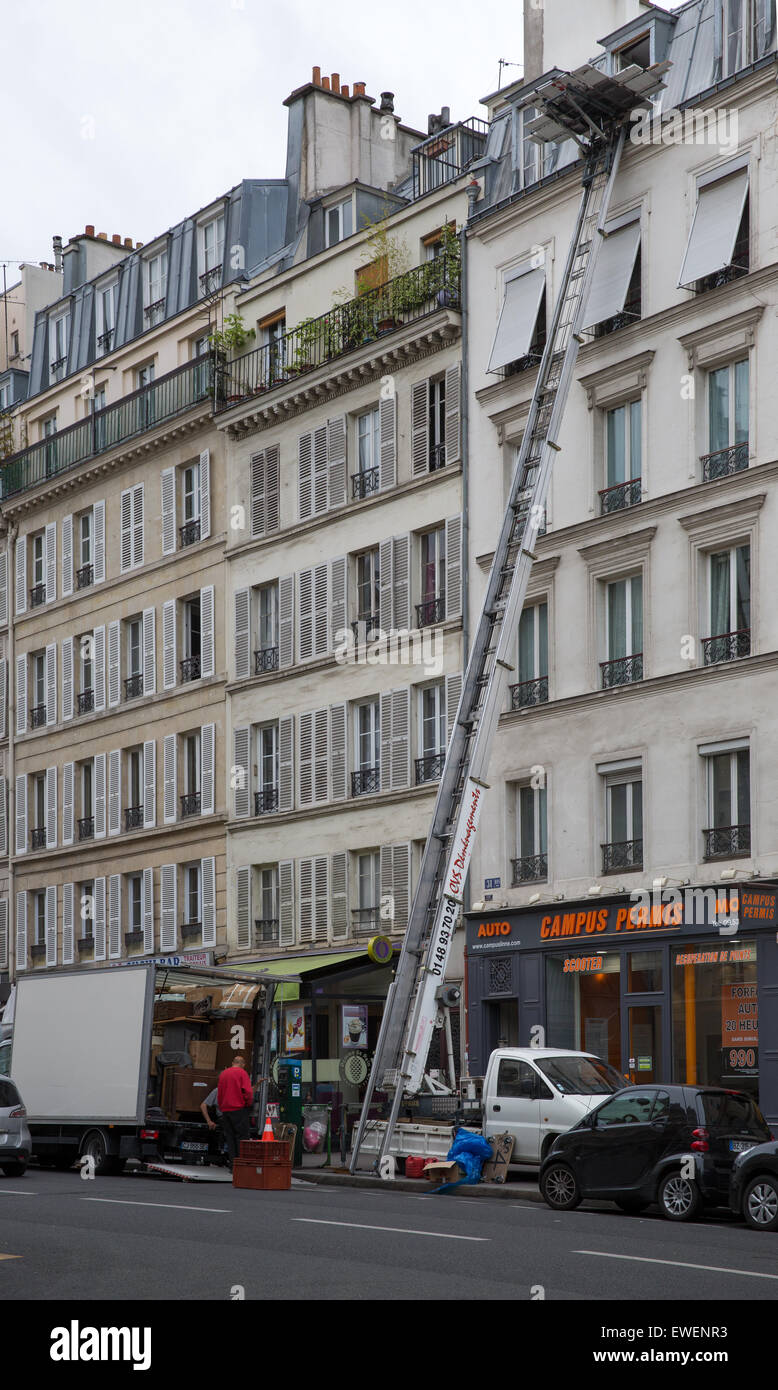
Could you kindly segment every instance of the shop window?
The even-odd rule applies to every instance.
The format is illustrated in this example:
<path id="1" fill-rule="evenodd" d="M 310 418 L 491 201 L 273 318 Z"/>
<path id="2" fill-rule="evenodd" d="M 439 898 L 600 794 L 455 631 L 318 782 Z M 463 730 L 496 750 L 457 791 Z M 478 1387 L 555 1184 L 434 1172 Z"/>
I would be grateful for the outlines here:
<path id="1" fill-rule="evenodd" d="M 720 937 L 709 942 L 673 950 L 673 1022 L 673 1080 L 683 1084 L 735 1087 L 749 1093 L 758 1102 L 759 1070 L 759 1005 L 757 985 L 757 942 L 723 942 Z"/>
<path id="2" fill-rule="evenodd" d="M 603 1059 L 620 1070 L 621 1056 L 620 956 L 612 953 L 602 952 L 585 957 L 548 956 L 546 960 L 547 1046 L 587 1051 Z M 571 922 L 574 930 L 576 915 L 571 913 Z M 596 947 L 596 940 L 592 939 L 592 952 Z"/>
<path id="3" fill-rule="evenodd" d="M 663 989 L 662 951 L 658 950 L 630 952 L 628 956 L 628 968 L 627 991 L 631 993 L 645 993 L 658 992 Z"/>

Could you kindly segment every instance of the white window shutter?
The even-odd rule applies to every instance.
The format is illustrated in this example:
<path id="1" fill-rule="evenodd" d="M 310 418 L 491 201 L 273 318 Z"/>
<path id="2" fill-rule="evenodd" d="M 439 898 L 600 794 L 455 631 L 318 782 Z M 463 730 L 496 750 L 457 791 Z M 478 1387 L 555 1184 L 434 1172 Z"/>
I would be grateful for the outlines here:
<path id="1" fill-rule="evenodd" d="M 106 690 L 105 686 L 106 662 L 106 653 L 105 648 L 106 636 L 105 625 L 94 628 L 93 639 L 94 646 L 93 653 L 94 710 L 98 712 L 104 711 L 106 707 Z"/>
<path id="2" fill-rule="evenodd" d="M 447 519 L 445 527 L 446 573 L 445 598 L 445 613 L 446 619 L 460 618 L 462 610 L 462 515 Z"/>
<path id="3" fill-rule="evenodd" d="M 214 814 L 215 735 L 215 723 L 210 723 L 201 727 L 201 815 L 210 815 Z"/>
<path id="4" fill-rule="evenodd" d="M 413 384 L 411 396 L 411 441 L 412 473 L 414 477 L 429 472 L 429 381 L 424 381 Z"/>
<path id="5" fill-rule="evenodd" d="M 15 549 L 15 610 L 17 617 L 27 611 L 27 537 L 24 535 L 17 537 Z"/>
<path id="6" fill-rule="evenodd" d="M 165 953 L 171 953 L 176 950 L 178 933 L 177 928 L 177 864 L 168 864 L 161 867 L 161 907 L 160 930 L 160 952 Z"/>
<path id="7" fill-rule="evenodd" d="M 392 545 L 393 551 L 393 602 L 392 625 L 396 631 L 408 631 L 411 626 L 410 593 L 410 553 L 411 537 L 406 534 L 394 538 Z"/>
<path id="8" fill-rule="evenodd" d="M 46 691 L 46 725 L 50 727 L 57 724 L 57 700 L 56 659 L 57 643 L 51 643 L 46 646 L 45 657 Z"/>
<path id="9" fill-rule="evenodd" d="M 447 369 L 445 375 L 445 460 L 447 465 L 457 462 L 461 455 L 461 403 L 460 366 L 458 364 Z"/>
<path id="10" fill-rule="evenodd" d="M 292 811 L 294 803 L 294 716 L 279 718 L 279 791 L 278 808 L 280 812 Z"/>
<path id="11" fill-rule="evenodd" d="M 391 787 L 392 720 L 392 691 L 385 691 L 380 696 L 380 790 L 389 791 Z"/>
<path id="12" fill-rule="evenodd" d="M 407 788 L 410 783 L 410 689 L 406 687 L 392 692 L 391 782 L 390 786 L 393 791 Z M 383 785 L 384 790 L 390 789 Z"/>
<path id="13" fill-rule="evenodd" d="M 278 531 L 280 522 L 280 449 L 278 445 L 273 445 L 266 448 L 265 459 L 265 534 Z"/>
<path id="14" fill-rule="evenodd" d="M 111 959 L 121 958 L 122 952 L 121 929 L 121 876 L 117 874 L 109 875 L 108 884 L 108 933 L 109 955 Z"/>
<path id="15" fill-rule="evenodd" d="M 9 573 L 8 554 L 7 550 L 1 550 L 0 555 L 0 627 L 7 626 L 9 621 L 9 592 L 8 577 Z"/>
<path id="16" fill-rule="evenodd" d="M 144 954 L 153 954 L 154 948 L 154 915 L 153 892 L 153 870 L 150 866 L 143 869 L 142 888 L 142 918 L 144 938 L 143 948 Z"/>
<path id="17" fill-rule="evenodd" d="M 216 944 L 216 909 L 215 858 L 212 856 L 201 859 L 202 908 L 201 906 L 202 938 L 202 948 L 213 948 Z"/>
<path id="18" fill-rule="evenodd" d="M 313 602 L 313 569 L 301 570 L 298 576 L 298 588 L 299 600 L 298 604 L 299 620 L 298 638 L 299 642 L 299 661 L 307 661 L 314 655 Z"/>
<path id="19" fill-rule="evenodd" d="M 348 855 L 344 852 L 335 854 L 331 856 L 332 914 L 332 940 L 343 940 L 349 936 L 348 893 Z"/>
<path id="20" fill-rule="evenodd" d="M 119 620 L 115 620 L 108 625 L 108 701 L 109 707 L 116 707 L 120 704 L 121 684 L 120 655 L 120 633 L 121 625 Z"/>
<path id="21" fill-rule="evenodd" d="M 165 690 L 174 688 L 176 684 L 176 601 L 172 599 L 164 602 L 162 610 L 163 618 L 163 685 Z"/>
<path id="22" fill-rule="evenodd" d="M 389 633 L 393 626 L 393 565 L 392 560 L 393 554 L 392 539 L 380 541 L 379 550 L 379 622 L 381 630 L 385 633 Z"/>
<path id="23" fill-rule="evenodd" d="M 397 439 L 396 422 L 396 397 L 394 393 L 387 399 L 381 399 L 379 406 L 379 488 L 383 490 L 395 486 L 397 481 L 396 472 Z"/>
<path id="24" fill-rule="evenodd" d="M 330 590 L 331 594 L 330 617 L 330 651 L 350 636 L 347 619 L 348 608 L 347 585 L 347 557 L 340 557 L 330 562 Z"/>
<path id="25" fill-rule="evenodd" d="M 94 812 L 94 838 L 104 838 L 106 834 L 106 753 L 95 754 L 94 763 L 94 785 L 95 791 Z"/>
<path id="26" fill-rule="evenodd" d="M 121 751 L 117 749 L 110 752 L 108 756 L 108 830 L 109 836 L 119 834 L 121 830 Z"/>
<path id="27" fill-rule="evenodd" d="M 28 667 L 26 654 L 16 658 L 16 733 L 18 737 L 26 733 L 28 715 L 27 684 Z"/>
<path id="28" fill-rule="evenodd" d="M 27 827 L 28 813 L 27 800 L 28 780 L 26 775 L 16 775 L 15 786 L 15 852 L 17 856 L 27 852 L 28 831 Z"/>
<path id="29" fill-rule="evenodd" d="M 210 537 L 211 525 L 211 500 L 210 477 L 210 450 L 206 449 L 200 452 L 199 460 L 200 466 L 200 539 L 206 539 Z"/>
<path id="30" fill-rule="evenodd" d="M 9 664 L 7 658 L 3 657 L 0 660 L 0 739 L 6 737 L 8 732 L 8 674 Z"/>
<path id="31" fill-rule="evenodd" d="M 328 472 L 328 510 L 344 505 L 346 501 L 347 463 L 347 441 L 346 416 L 342 415 L 328 421 L 327 428 Z"/>
<path id="32" fill-rule="evenodd" d="M 99 500 L 93 508 L 94 544 L 94 559 L 93 572 L 95 584 L 105 582 L 105 500 Z"/>
<path id="33" fill-rule="evenodd" d="M 94 878 L 94 916 L 93 921 L 94 943 L 94 961 L 104 961 L 106 957 L 106 881 L 105 876 Z"/>
<path id="34" fill-rule="evenodd" d="M 163 745 L 163 788 L 164 824 L 174 824 L 177 819 L 177 737 L 175 733 L 164 736 Z"/>
<path id="35" fill-rule="evenodd" d="M 17 971 L 27 969 L 27 892 L 23 890 L 16 892 L 15 917 L 15 961 Z"/>
<path id="36" fill-rule="evenodd" d="M 58 834 L 57 817 L 57 767 L 53 766 L 46 769 L 45 787 L 46 799 L 46 849 L 53 849 L 57 847 Z"/>
<path id="37" fill-rule="evenodd" d="M 411 860 L 411 847 L 410 843 L 394 845 L 393 864 L 393 883 L 394 917 L 393 926 L 395 931 L 403 931 L 407 928 L 410 904 Z"/>
<path id="38" fill-rule="evenodd" d="M 204 587 L 200 590 L 201 612 L 201 678 L 207 678 L 213 677 L 215 669 L 215 620 L 214 585 Z"/>
<path id="39" fill-rule="evenodd" d="M 56 543 L 56 522 L 46 524 L 45 533 L 45 575 L 46 603 L 55 601 L 57 596 L 57 587 L 56 578 L 57 566 Z"/>
<path id="40" fill-rule="evenodd" d="M 265 450 L 251 456 L 250 463 L 251 505 L 251 532 L 252 538 L 262 538 L 266 533 L 266 483 Z"/>
<path id="41" fill-rule="evenodd" d="M 132 490 L 132 568 L 142 566 L 144 562 L 144 485 L 141 483 L 134 486 Z"/>
<path id="42" fill-rule="evenodd" d="M 313 715 L 310 711 L 300 715 L 298 720 L 299 732 L 298 763 L 298 803 L 301 808 L 311 806 L 313 802 Z"/>
<path id="43" fill-rule="evenodd" d="M 156 824 L 156 741 L 153 739 L 144 741 L 143 748 L 143 786 L 144 828 L 154 828 Z"/>
<path id="44" fill-rule="evenodd" d="M 329 790 L 329 710 L 324 707 L 314 711 L 314 801 L 316 805 L 327 803 Z"/>
<path id="45" fill-rule="evenodd" d="M 328 503 L 328 465 L 327 426 L 323 425 L 313 432 L 313 511 L 315 516 L 323 514 L 327 511 Z"/>
<path id="46" fill-rule="evenodd" d="M 251 944 L 251 883 L 252 871 L 250 866 L 242 866 L 236 870 L 236 915 L 237 937 L 236 944 L 238 949 L 248 949 Z"/>
<path id="47" fill-rule="evenodd" d="M 327 856 L 317 856 L 314 861 L 314 939 L 318 942 L 326 943 L 328 939 L 329 923 L 329 860 Z"/>
<path id="48" fill-rule="evenodd" d="M 250 589 L 246 588 L 235 591 L 234 597 L 234 617 L 235 629 L 234 633 L 235 649 L 235 676 L 236 680 L 248 678 L 250 674 L 251 652 L 250 627 L 251 593 Z"/>
<path id="49" fill-rule="evenodd" d="M 0 779 L 0 856 L 4 858 L 8 856 L 8 780 L 4 775 Z"/>
<path id="50" fill-rule="evenodd" d="M 175 470 L 172 466 L 161 471 L 161 505 L 162 527 L 162 552 L 163 556 L 175 553 L 176 549 L 176 487 Z"/>
<path id="51" fill-rule="evenodd" d="M 70 721 L 74 715 L 74 637 L 66 637 L 62 643 L 62 721 Z"/>
<path id="52" fill-rule="evenodd" d="M 74 892 L 75 886 L 73 882 L 67 882 L 63 886 L 62 937 L 62 965 L 73 965 L 75 942 L 74 901 Z"/>
<path id="53" fill-rule="evenodd" d="M 234 812 L 236 817 L 246 818 L 250 815 L 251 802 L 250 727 L 245 726 L 233 728 L 234 751 L 232 781 L 234 788 Z"/>
<path id="54" fill-rule="evenodd" d="M 300 918 L 299 938 L 300 944 L 311 944 L 314 938 L 314 911 L 313 858 L 303 858 L 298 861 Z"/>
<path id="55" fill-rule="evenodd" d="M 0 898 L 0 969 L 7 970 L 9 966 L 9 903 L 7 898 Z"/>
<path id="56" fill-rule="evenodd" d="M 155 608 L 144 609 L 142 618 L 143 632 L 143 694 L 148 696 L 156 693 L 156 659 L 155 636 Z"/>
<path id="57" fill-rule="evenodd" d="M 313 573 L 314 613 L 314 657 L 320 657 L 326 656 L 329 649 L 329 567 L 326 562 L 316 566 Z"/>
<path id="58" fill-rule="evenodd" d="M 461 674 L 452 674 L 445 677 L 445 689 L 447 732 L 447 739 L 450 743 L 462 690 L 463 678 Z"/>
<path id="59" fill-rule="evenodd" d="M 295 943 L 294 860 L 279 861 L 278 870 L 279 892 L 279 943 L 283 946 L 291 946 Z"/>
<path id="60" fill-rule="evenodd" d="M 279 669 L 285 669 L 291 667 L 294 663 L 294 597 L 295 585 L 294 574 L 280 578 L 279 583 Z"/>
<path id="61" fill-rule="evenodd" d="M 73 514 L 68 514 L 62 520 L 62 597 L 71 596 L 73 592 L 74 573 L 73 538 Z"/>
<path id="62" fill-rule="evenodd" d="M 330 706 L 330 749 L 331 771 L 331 796 L 333 801 L 345 800 L 347 793 L 347 707 L 345 703 Z"/>
<path id="63" fill-rule="evenodd" d="M 132 533 L 132 490 L 128 489 L 121 492 L 120 515 L 121 532 L 120 545 L 120 573 L 128 572 L 132 567 L 133 538 Z"/>
<path id="64" fill-rule="evenodd" d="M 310 432 L 299 437 L 298 442 L 298 483 L 299 517 L 301 521 L 309 519 L 313 514 L 313 437 Z"/>
<path id="65" fill-rule="evenodd" d="M 63 846 L 71 846 L 74 841 L 75 785 L 75 763 L 71 761 L 64 764 L 63 771 L 63 817 L 62 840 Z"/>

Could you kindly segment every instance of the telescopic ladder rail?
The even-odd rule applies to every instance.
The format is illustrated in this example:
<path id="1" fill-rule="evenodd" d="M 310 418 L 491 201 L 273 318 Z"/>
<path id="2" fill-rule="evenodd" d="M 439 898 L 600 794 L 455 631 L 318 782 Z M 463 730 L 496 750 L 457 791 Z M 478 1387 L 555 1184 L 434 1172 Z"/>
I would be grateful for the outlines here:
<path id="1" fill-rule="evenodd" d="M 582 178 L 583 188 L 575 227 L 513 477 L 510 494 L 464 679 L 400 957 L 388 995 L 351 1157 L 351 1172 L 355 1170 L 375 1089 L 395 1090 L 377 1166 L 389 1148 L 404 1094 L 417 1092 L 422 1080 L 437 1012 L 436 989 L 443 984 L 450 942 L 462 906 L 465 881 L 487 775 L 492 742 L 500 714 L 505 673 L 513 668 L 512 647 L 534 557 L 533 548 L 544 514 L 558 436 L 581 341 L 581 325 L 625 139 L 623 125 L 589 147 Z"/>

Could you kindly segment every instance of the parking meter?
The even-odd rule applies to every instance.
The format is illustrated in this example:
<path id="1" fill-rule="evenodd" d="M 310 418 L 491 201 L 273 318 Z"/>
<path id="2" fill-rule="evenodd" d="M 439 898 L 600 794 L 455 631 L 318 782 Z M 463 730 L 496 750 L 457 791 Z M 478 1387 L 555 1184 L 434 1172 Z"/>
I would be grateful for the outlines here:
<path id="1" fill-rule="evenodd" d="M 302 1063 L 299 1059 L 288 1057 L 278 1057 L 277 1064 L 280 1119 L 286 1123 L 296 1124 L 297 1128 L 294 1151 L 293 1165 L 299 1167 L 302 1163 L 303 1102 L 302 1093 Z"/>

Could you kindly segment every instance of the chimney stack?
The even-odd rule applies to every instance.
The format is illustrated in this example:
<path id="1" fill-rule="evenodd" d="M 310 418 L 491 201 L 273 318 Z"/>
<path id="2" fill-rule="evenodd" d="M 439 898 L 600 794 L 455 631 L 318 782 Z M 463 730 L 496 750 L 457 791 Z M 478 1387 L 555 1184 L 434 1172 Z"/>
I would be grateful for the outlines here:
<path id="1" fill-rule="evenodd" d="M 104 232 L 102 232 L 97 234 L 97 239 L 106 240 L 107 240 L 107 234 Z"/>
<path id="2" fill-rule="evenodd" d="M 327 75 L 322 78 L 322 88 L 327 91 L 331 90 L 330 89 L 330 79 Z"/>
<path id="3" fill-rule="evenodd" d="M 320 86 L 321 84 L 321 70 L 319 66 L 314 66 L 312 70 L 312 81 L 313 85 Z"/>
<path id="4" fill-rule="evenodd" d="M 349 86 L 346 84 L 344 84 L 341 89 L 341 93 L 345 98 L 349 98 Z"/>
<path id="5" fill-rule="evenodd" d="M 131 237 L 125 237 L 123 244 L 126 249 L 131 250 L 133 247 L 133 242 Z"/>
<path id="6" fill-rule="evenodd" d="M 59 234 L 53 237 L 53 248 L 55 260 L 55 268 L 57 272 L 61 271 L 63 267 L 63 261 L 62 238 Z"/>
<path id="7" fill-rule="evenodd" d="M 333 73 L 331 76 L 331 89 L 333 93 L 338 94 L 340 93 L 340 77 L 339 73 Z"/>
<path id="8" fill-rule="evenodd" d="M 111 240 L 113 245 L 120 246 L 122 241 L 121 234 L 112 234 Z"/>
<path id="9" fill-rule="evenodd" d="M 381 93 L 380 106 L 381 112 L 394 113 L 394 93 L 389 91 Z"/>
<path id="10" fill-rule="evenodd" d="M 95 234 L 95 229 L 93 224 L 87 224 L 85 227 L 85 235 L 94 238 Z"/>
<path id="11" fill-rule="evenodd" d="M 353 93 L 354 97 L 365 97 L 366 93 L 365 88 L 365 82 L 355 82 L 353 88 Z"/>

